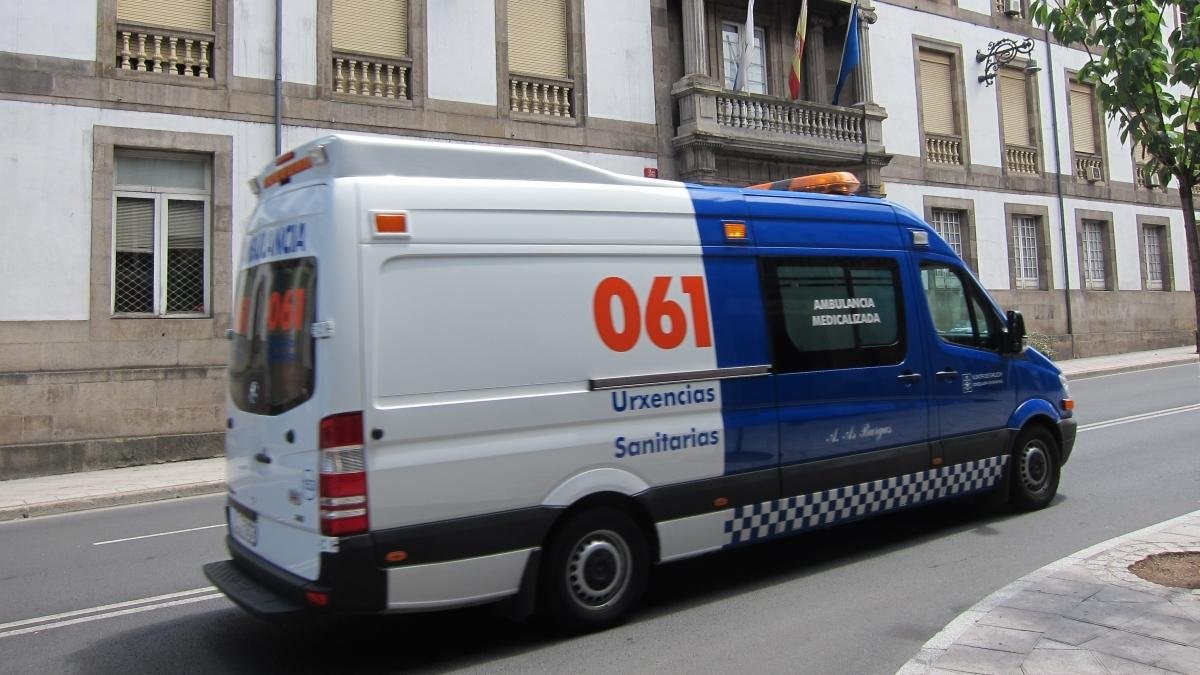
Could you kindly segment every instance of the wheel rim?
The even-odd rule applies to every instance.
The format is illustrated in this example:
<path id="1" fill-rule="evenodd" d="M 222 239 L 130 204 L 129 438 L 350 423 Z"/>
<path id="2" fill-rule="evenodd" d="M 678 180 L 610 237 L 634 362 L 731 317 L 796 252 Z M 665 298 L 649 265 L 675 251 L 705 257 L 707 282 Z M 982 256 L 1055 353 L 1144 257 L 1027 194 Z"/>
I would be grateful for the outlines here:
<path id="1" fill-rule="evenodd" d="M 588 534 L 580 539 L 573 548 L 566 571 L 565 579 L 570 596 L 579 606 L 589 610 L 599 610 L 611 606 L 620 599 L 628 585 L 631 565 L 631 553 L 627 542 L 618 534 L 609 530 L 601 530 Z"/>
<path id="2" fill-rule="evenodd" d="M 1051 457 L 1044 443 L 1039 440 L 1031 440 L 1023 448 L 1018 459 L 1020 478 L 1023 487 L 1028 493 L 1035 494 L 1043 492 L 1048 486 L 1052 470 Z"/>

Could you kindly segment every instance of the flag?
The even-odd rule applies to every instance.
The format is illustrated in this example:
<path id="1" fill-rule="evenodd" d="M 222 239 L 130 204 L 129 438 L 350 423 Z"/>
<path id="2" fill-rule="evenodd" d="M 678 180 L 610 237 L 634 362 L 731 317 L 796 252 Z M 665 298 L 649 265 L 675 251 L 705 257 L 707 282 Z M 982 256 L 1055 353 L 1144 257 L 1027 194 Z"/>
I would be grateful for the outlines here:
<path id="1" fill-rule="evenodd" d="M 789 78 L 789 91 L 791 100 L 795 101 L 800 99 L 801 67 L 805 45 L 808 5 L 808 0 L 802 0 L 801 8 L 795 33 L 794 50 Z"/>
<path id="2" fill-rule="evenodd" d="M 833 104 L 837 105 L 841 91 L 850 74 L 859 63 L 860 57 L 858 22 L 858 1 L 854 0 L 851 6 L 850 14 L 838 78 L 833 97 Z"/>
<path id="3" fill-rule="evenodd" d="M 753 16 L 754 0 L 749 0 L 746 21 L 741 36 L 741 52 L 733 87 L 734 92 L 744 90 L 748 82 L 748 71 L 751 63 L 754 41 L 754 21 Z"/>

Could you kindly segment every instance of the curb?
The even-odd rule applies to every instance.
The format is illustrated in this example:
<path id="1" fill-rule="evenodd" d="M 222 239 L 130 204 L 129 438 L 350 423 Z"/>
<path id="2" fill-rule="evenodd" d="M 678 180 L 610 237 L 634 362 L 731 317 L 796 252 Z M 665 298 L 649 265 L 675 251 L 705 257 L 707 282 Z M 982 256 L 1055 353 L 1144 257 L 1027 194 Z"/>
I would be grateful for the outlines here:
<path id="1" fill-rule="evenodd" d="M 896 671 L 896 675 L 923 675 L 929 672 L 933 662 L 956 642 L 959 637 L 1004 601 L 1028 587 L 1031 583 L 1042 580 L 1071 565 L 1081 563 L 1091 557 L 1143 536 L 1172 526 L 1177 523 L 1200 516 L 1200 509 L 1189 513 L 1124 534 L 1085 548 L 1048 564 L 993 592 L 954 618 L 940 631 L 923 644 L 916 654 Z"/>
<path id="2" fill-rule="evenodd" d="M 1064 373 L 1068 380 L 1081 379 L 1100 376 L 1155 369 L 1180 365 L 1194 364 L 1200 362 L 1200 356 L 1192 355 L 1185 358 L 1168 359 L 1150 364 L 1133 364 L 1100 368 L 1072 373 Z"/>
<path id="3" fill-rule="evenodd" d="M 225 481 L 219 480 L 146 489 L 44 502 L 27 503 L 17 506 L 0 508 L 0 522 L 116 506 L 219 493 L 226 489 Z"/>

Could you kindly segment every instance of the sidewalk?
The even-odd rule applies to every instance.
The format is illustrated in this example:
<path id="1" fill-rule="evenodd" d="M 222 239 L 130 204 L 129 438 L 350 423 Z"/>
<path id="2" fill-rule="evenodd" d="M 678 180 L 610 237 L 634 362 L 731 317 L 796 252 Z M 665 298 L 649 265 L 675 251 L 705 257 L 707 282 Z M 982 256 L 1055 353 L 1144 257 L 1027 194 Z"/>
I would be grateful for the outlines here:
<path id="1" fill-rule="evenodd" d="M 1128 566 L 1152 554 L 1177 551 L 1200 552 L 1200 510 L 1099 544 L 1042 568 L 992 594 L 951 622 L 898 671 L 900 675 L 948 675 L 952 673 L 1094 674 L 1125 673 L 1200 673 L 1200 591 L 1163 586 L 1141 579 L 1128 570 Z"/>

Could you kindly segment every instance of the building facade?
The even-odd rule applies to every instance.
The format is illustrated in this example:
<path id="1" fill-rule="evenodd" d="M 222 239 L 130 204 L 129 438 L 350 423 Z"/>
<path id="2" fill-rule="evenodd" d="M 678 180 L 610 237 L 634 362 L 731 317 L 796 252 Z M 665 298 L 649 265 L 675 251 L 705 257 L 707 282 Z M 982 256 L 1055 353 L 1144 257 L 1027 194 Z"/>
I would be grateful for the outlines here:
<path id="1" fill-rule="evenodd" d="M 1082 55 L 1041 41 L 1028 22 L 993 0 L 862 2 L 858 24 L 862 60 L 836 105 L 831 101 L 851 9 L 842 0 L 811 0 L 800 101 L 786 94 L 799 0 L 759 0 L 755 5 L 755 46 L 746 91 L 732 91 L 734 50 L 746 25 L 744 0 L 66 0 L 0 2 L 0 116 L 8 128 L 0 185 L 6 206 L 0 224 L 0 479 L 220 454 L 222 448 L 224 373 L 236 246 L 255 201 L 246 181 L 282 150 L 335 131 L 541 147 L 618 172 L 721 184 L 744 184 L 837 168 L 854 170 L 872 194 L 884 193 L 932 221 L 1004 304 L 1024 310 L 1032 329 L 1049 335 L 1062 357 L 1189 343 L 1193 323 L 1187 262 L 1177 195 L 1145 184 L 1133 153 L 1097 113 L 1087 88 L 1071 79 Z M 975 51 L 1002 37 L 1034 38 L 1040 73 L 1016 59 L 989 85 L 977 82 Z"/>

